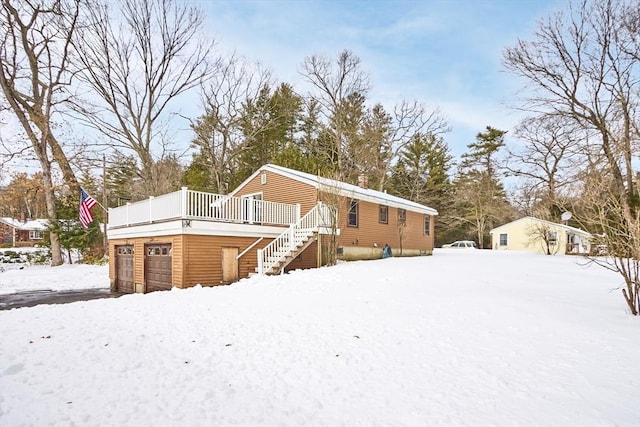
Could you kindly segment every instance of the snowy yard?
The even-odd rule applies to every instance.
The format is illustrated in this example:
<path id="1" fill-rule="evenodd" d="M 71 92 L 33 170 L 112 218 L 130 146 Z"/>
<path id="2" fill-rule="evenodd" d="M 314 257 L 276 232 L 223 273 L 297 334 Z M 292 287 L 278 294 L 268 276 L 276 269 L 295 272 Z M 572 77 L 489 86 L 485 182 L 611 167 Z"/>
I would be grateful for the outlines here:
<path id="1" fill-rule="evenodd" d="M 273 277 L 254 277 L 226 287 L 190 289 L 60 305 L 41 306 L 0 312 L 0 426 L 32 425 L 37 426 L 450 426 L 640 426 L 640 320 L 626 313 L 617 275 L 595 266 L 585 266 L 581 258 L 456 249 L 436 251 L 435 256 L 348 263 Z M 75 265 L 60 268 L 32 267 L 0 273 L 0 293 L 26 289 L 108 287 L 107 267 Z"/>

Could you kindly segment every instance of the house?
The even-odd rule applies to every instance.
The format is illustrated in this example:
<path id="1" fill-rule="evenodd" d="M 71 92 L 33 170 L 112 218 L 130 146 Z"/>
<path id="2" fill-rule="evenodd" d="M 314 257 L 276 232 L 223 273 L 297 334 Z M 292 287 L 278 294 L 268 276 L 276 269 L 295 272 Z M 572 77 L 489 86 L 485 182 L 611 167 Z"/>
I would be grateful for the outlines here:
<path id="1" fill-rule="evenodd" d="M 547 254 L 588 254 L 590 249 L 591 234 L 583 230 L 563 224 L 556 223 L 533 217 L 527 216 L 495 228 L 490 231 L 493 250 L 513 250 Z"/>
<path id="2" fill-rule="evenodd" d="M 43 242 L 48 225 L 48 221 L 44 219 L 27 220 L 21 221 L 13 218 L 5 217 L 0 217 L 0 244 L 9 245 L 13 247 L 32 246 Z"/>
<path id="3" fill-rule="evenodd" d="M 395 256 L 431 255 L 433 250 L 436 210 L 408 200 L 366 188 L 366 179 L 357 186 L 270 164 L 259 169 L 227 196 L 184 189 L 109 210 L 108 230 L 110 263 L 109 272 L 113 289 L 122 292 L 144 292 L 197 285 L 210 286 L 234 282 L 251 274 L 276 274 L 298 268 L 316 268 L 336 258 L 348 260 L 381 258 L 383 245 L 390 244 Z"/>

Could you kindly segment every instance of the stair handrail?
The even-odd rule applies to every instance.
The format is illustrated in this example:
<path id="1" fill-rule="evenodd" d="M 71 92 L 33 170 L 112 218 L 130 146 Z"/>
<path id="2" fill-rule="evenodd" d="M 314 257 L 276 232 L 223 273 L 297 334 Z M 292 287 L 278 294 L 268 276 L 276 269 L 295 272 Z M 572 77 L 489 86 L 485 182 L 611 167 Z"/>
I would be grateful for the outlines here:
<path id="1" fill-rule="evenodd" d="M 270 269 L 293 251 L 297 245 L 303 241 L 312 231 L 317 231 L 320 226 L 325 226 L 326 217 L 326 213 L 330 213 L 330 208 L 319 201 L 313 208 L 298 221 L 282 233 L 262 249 L 258 249 L 258 273 L 263 274 Z"/>

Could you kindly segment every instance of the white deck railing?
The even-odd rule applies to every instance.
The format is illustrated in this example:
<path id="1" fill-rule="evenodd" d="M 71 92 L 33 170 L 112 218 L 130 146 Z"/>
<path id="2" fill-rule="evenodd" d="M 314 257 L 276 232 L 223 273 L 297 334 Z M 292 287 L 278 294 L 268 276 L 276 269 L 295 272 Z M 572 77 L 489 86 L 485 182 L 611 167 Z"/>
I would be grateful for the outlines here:
<path id="1" fill-rule="evenodd" d="M 157 222 L 176 219 L 183 219 L 271 225 L 289 225 L 298 221 L 300 217 L 300 205 L 279 203 L 260 200 L 249 197 L 236 197 L 189 190 L 185 186 L 181 190 L 114 208 L 109 208 L 109 228 Z"/>
<path id="2" fill-rule="evenodd" d="M 336 224 L 337 217 L 335 211 L 325 204 L 318 202 L 318 204 L 296 223 L 292 223 L 289 228 L 262 249 L 258 249 L 258 274 L 267 274 L 274 273 L 278 270 L 284 267 L 283 261 L 294 256 L 298 248 L 308 241 L 314 234 L 322 229 L 332 229 L 332 225 Z"/>

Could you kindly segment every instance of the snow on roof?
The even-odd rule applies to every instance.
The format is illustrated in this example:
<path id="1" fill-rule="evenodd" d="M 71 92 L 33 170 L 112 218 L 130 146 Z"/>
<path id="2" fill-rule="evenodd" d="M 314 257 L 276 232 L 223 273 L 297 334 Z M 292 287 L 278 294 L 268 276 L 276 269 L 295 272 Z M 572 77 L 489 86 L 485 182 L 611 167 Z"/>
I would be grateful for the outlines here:
<path id="1" fill-rule="evenodd" d="M 263 171 L 270 171 L 312 186 L 317 189 L 321 189 L 336 192 L 340 195 L 369 202 L 386 205 L 411 211 L 432 215 L 438 215 L 437 210 L 427 206 L 396 196 L 372 189 L 367 189 L 354 185 L 331 179 L 318 176 L 272 164 L 268 164 L 261 167 L 236 189 L 231 194 L 235 194 L 239 188 Z"/>
<path id="2" fill-rule="evenodd" d="M 0 221 L 10 226 L 19 230 L 25 230 L 29 231 L 36 230 L 46 230 L 48 226 L 48 220 L 44 219 L 39 219 L 29 220 L 24 223 L 16 219 L 7 217 L 0 217 Z"/>
<path id="3" fill-rule="evenodd" d="M 5 223 L 5 224 L 15 228 L 19 228 L 22 223 L 19 221 L 15 219 L 7 217 L 0 217 L 0 222 Z"/>
<path id="4" fill-rule="evenodd" d="M 535 221 L 540 222 L 544 224 L 562 229 L 578 234 L 586 236 L 591 237 L 591 233 L 578 228 L 559 223 L 556 223 L 530 216 L 526 216 L 521 218 L 499 226 L 492 229 L 489 233 L 493 233 L 496 230 L 508 225 L 525 220 Z"/>
<path id="5" fill-rule="evenodd" d="M 22 229 L 29 230 L 46 230 L 48 227 L 48 220 L 44 219 L 35 219 L 33 220 L 29 220 L 22 224 Z"/>

